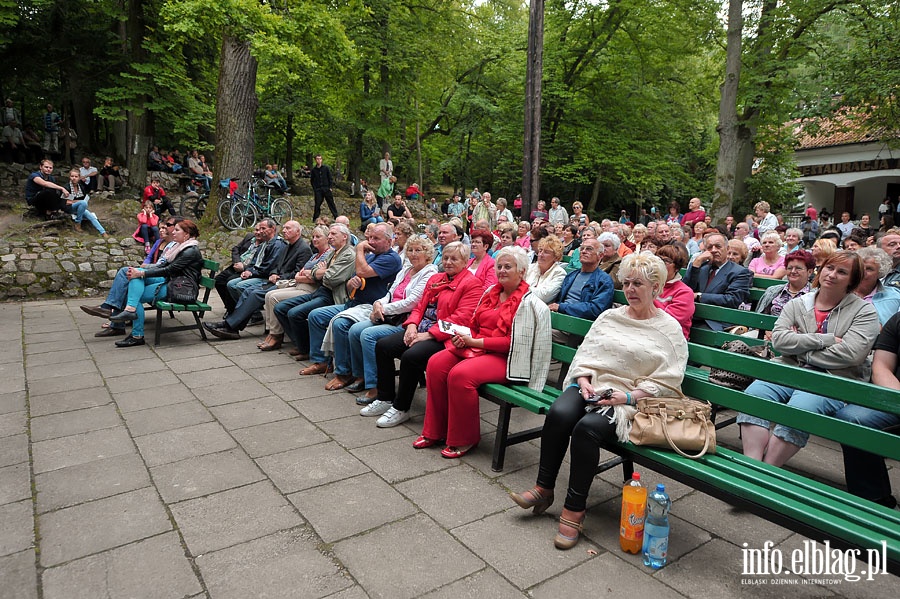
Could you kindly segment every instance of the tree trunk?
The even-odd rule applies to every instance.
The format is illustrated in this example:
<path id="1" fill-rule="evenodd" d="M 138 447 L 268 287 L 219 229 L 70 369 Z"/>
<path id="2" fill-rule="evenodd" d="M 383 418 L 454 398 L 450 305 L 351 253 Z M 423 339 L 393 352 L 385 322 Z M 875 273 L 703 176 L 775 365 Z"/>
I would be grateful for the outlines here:
<path id="1" fill-rule="evenodd" d="M 720 144 L 717 159 L 717 170 L 711 212 L 713 225 L 722 222 L 732 210 L 738 173 L 738 164 L 741 148 L 741 126 L 737 113 L 737 97 L 740 78 L 742 43 L 742 0 L 729 0 L 725 79 L 721 87 L 718 129 Z"/>
<path id="2" fill-rule="evenodd" d="M 593 213 L 599 200 L 600 190 L 602 179 L 602 172 L 598 170 L 593 186 L 590 200 L 584 212 L 589 215 Z"/>
<path id="3" fill-rule="evenodd" d="M 529 214 L 536 205 L 540 194 L 540 151 L 541 129 L 542 66 L 544 0 L 531 0 L 530 9 L 525 98 L 522 200 L 523 200 L 522 213 Z"/>
<path id="4" fill-rule="evenodd" d="M 235 177 L 246 179 L 251 174 L 254 150 L 255 118 L 258 108 L 258 99 L 255 92 L 257 62 L 250 52 L 250 43 L 225 32 L 222 42 L 217 95 L 216 122 L 216 140 L 217 160 L 214 167 L 214 181 Z M 207 215 L 215 214 L 216 194 L 211 194 Z"/>
<path id="5" fill-rule="evenodd" d="M 147 110 L 139 112 L 133 111 L 126 111 L 125 146 L 118 149 L 125 155 L 129 183 L 141 189 L 145 186 L 150 138 L 148 134 L 151 116 Z M 131 41 L 130 48 L 131 59 L 133 63 L 141 63 L 144 58 L 141 42 L 144 38 L 145 32 L 145 26 L 142 0 L 130 0 L 128 6 L 129 10 L 127 27 L 128 37 Z M 150 101 L 150 97 L 144 96 L 141 104 L 146 106 Z"/>
<path id="6" fill-rule="evenodd" d="M 294 137 L 293 120 L 293 114 L 289 112 L 287 118 L 285 137 L 286 137 L 285 141 L 286 155 L 283 163 L 283 167 L 287 174 L 286 180 L 289 185 L 293 185 L 294 180 L 293 175 L 293 141 Z"/>

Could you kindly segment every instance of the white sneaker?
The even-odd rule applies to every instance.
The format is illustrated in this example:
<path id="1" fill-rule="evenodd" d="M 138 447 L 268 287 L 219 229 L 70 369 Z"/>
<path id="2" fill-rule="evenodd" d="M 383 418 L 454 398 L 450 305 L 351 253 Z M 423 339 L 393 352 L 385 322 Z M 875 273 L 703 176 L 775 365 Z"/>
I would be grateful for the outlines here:
<path id="1" fill-rule="evenodd" d="M 392 407 L 390 407 L 376 422 L 376 426 L 380 428 L 390 428 L 401 424 L 410 419 L 409 411 L 400 411 Z"/>
<path id="2" fill-rule="evenodd" d="M 392 403 L 379 400 L 376 400 L 361 409 L 359 413 L 363 416 L 369 417 L 380 416 L 384 414 L 390 409 L 392 408 Z"/>

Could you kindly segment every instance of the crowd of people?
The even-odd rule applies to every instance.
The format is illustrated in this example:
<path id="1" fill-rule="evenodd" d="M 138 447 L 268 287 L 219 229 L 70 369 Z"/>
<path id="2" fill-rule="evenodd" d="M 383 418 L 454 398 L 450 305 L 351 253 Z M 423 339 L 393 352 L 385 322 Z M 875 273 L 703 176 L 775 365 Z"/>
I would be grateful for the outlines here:
<path id="1" fill-rule="evenodd" d="M 549 328 L 551 311 L 594 321 L 571 364 L 565 389 L 548 414 L 541 441 L 541 459 L 534 488 L 511 496 L 521 506 L 541 513 L 549 507 L 567 446 L 571 449 L 569 483 L 555 545 L 564 549 L 575 545 L 583 525 L 585 504 L 602 444 L 627 438 L 637 399 L 680 388 L 687 361 L 687 343 L 692 326 L 721 330 L 728 325 L 694 316 L 697 303 L 749 309 L 753 276 L 784 278 L 784 284 L 769 287 L 754 309 L 779 316 L 769 339 L 783 362 L 900 389 L 897 355 L 900 347 L 900 229 L 861 232 L 848 227 L 846 238 L 833 240 L 828 226 L 814 243 L 801 231 L 783 227 L 764 201 L 757 204 L 754 218 L 713 226 L 695 197 L 684 216 L 676 206 L 664 217 L 637 222 L 590 221 L 577 201 L 568 212 L 557 197 L 517 222 L 502 198 L 495 203 L 488 191 L 463 203 L 458 196 L 449 201 L 445 219 L 416 224 L 399 193 L 381 217 L 378 197 L 368 193 L 361 204 L 371 210 L 357 238 L 346 216 L 320 217 L 307 239 L 298 221 L 278 225 L 266 218 L 233 248 L 229 264 L 216 276 L 215 287 L 226 309 L 223 319 L 203 324 L 216 339 L 237 340 L 245 327 L 264 324 L 267 335 L 256 347 L 265 352 L 283 348 L 298 361 L 308 362 L 298 376 L 325 375 L 324 389 L 351 391 L 362 415 L 384 429 L 408 422 L 415 391 L 422 384 L 427 390 L 425 419 L 413 448 L 439 447 L 442 457 L 456 460 L 473 450 L 481 440 L 478 386 L 491 382 L 519 382 L 541 391 L 547 380 L 552 342 L 578 345 L 579 340 Z M 201 262 L 196 224 L 171 215 L 157 221 L 158 233 L 143 265 L 120 269 L 103 304 L 82 309 L 109 320 L 97 336 L 122 336 L 129 322 L 133 332 L 115 343 L 122 348 L 143 344 L 143 301 L 163 297 L 175 277 L 198 278 Z M 748 393 L 877 428 L 900 423 L 899 417 L 759 380 L 748 388 Z M 780 466 L 806 444 L 806 433 L 744 415 L 739 418 L 746 455 Z M 883 459 L 845 447 L 848 489 L 862 497 L 890 505 L 893 499 Z M 613 307 L 614 289 L 621 289 L 627 303 Z M 585 412 L 585 399 L 595 398 L 596 409 Z"/>

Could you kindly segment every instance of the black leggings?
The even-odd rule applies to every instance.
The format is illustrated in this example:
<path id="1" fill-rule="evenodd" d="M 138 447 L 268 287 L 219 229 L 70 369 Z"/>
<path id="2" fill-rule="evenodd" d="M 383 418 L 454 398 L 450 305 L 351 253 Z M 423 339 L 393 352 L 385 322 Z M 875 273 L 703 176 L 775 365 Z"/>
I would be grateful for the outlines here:
<path id="1" fill-rule="evenodd" d="M 553 403 L 548 413 L 542 430 L 540 463 L 536 485 L 546 489 L 553 489 L 567 448 L 571 444 L 569 485 L 564 507 L 575 512 L 585 510 L 588 495 L 599 461 L 601 443 L 616 442 L 616 425 L 608 421 L 614 412 L 611 408 L 606 415 L 595 412 L 585 413 L 585 404 L 578 387 L 569 387 Z"/>
<path id="2" fill-rule="evenodd" d="M 409 411 L 416 390 L 431 356 L 445 348 L 444 343 L 433 339 L 420 341 L 409 347 L 403 342 L 404 330 L 400 332 L 383 337 L 376 342 L 376 355 L 378 400 L 392 402 L 394 408 L 401 411 Z M 400 358 L 399 387 L 395 387 L 395 358 Z"/>

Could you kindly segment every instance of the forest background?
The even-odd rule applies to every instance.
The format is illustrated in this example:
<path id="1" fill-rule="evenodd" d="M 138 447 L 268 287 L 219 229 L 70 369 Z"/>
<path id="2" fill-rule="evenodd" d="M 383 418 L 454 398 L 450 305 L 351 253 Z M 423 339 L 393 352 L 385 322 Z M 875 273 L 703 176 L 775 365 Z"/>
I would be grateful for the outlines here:
<path id="1" fill-rule="evenodd" d="M 529 5 L 514 0 L 0 0 L 0 96 L 11 99 L 38 131 L 48 101 L 78 131 L 80 151 L 94 155 L 110 154 L 129 167 L 132 184 L 143 184 L 149 147 L 196 148 L 212 155 L 216 179 L 249 174 L 252 165 L 278 161 L 289 175 L 319 152 L 351 181 L 361 177 L 377 184 L 379 157 L 389 150 L 401 185 L 423 178 L 426 190 L 439 184 L 465 190 L 475 187 L 512 198 L 522 186 L 523 120 Z M 760 198 L 785 209 L 798 201 L 791 154 L 795 143 L 793 119 L 815 129 L 818 117 L 850 113 L 850 126 L 863 126 L 892 141 L 900 128 L 900 30 L 900 1 L 891 0 L 545 0 L 540 197 L 560 196 L 566 205 L 580 198 L 593 216 L 615 214 L 699 195 L 715 214 L 741 213 Z"/>

